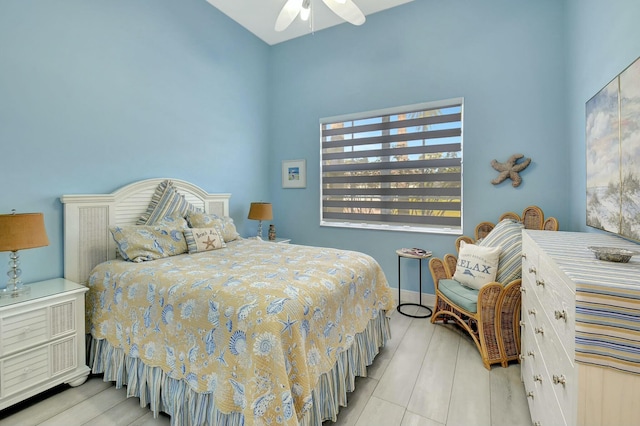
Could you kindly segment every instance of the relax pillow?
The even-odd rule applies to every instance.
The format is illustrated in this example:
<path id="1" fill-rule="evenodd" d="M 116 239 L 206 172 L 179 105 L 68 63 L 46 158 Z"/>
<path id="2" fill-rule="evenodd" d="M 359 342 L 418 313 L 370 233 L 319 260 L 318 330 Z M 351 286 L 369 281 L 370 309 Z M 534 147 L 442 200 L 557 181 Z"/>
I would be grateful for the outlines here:
<path id="1" fill-rule="evenodd" d="M 165 226 L 143 225 L 127 225 L 125 226 L 118 226 L 110 228 L 111 233 L 117 245 L 119 251 L 123 259 L 128 261 L 139 262 L 158 259 L 176 255 L 182 254 L 187 252 L 187 244 L 183 234 L 183 230 L 172 227 Z"/>
<path id="2" fill-rule="evenodd" d="M 510 219 L 504 219 L 496 225 L 494 229 L 481 241 L 479 245 L 485 247 L 501 247 L 501 251 L 496 278 L 496 281 L 504 285 L 516 279 L 521 278 L 521 272 L 522 262 L 521 258 L 522 246 L 522 232 L 524 225 L 517 221 Z"/>
<path id="3" fill-rule="evenodd" d="M 495 281 L 500 253 L 500 247 L 484 247 L 473 244 L 469 244 L 461 240 L 459 254 L 455 272 L 453 278 L 460 283 L 468 287 L 478 290 L 486 284 Z"/>
<path id="4" fill-rule="evenodd" d="M 147 210 L 138 220 L 136 224 L 141 225 L 152 225 L 167 216 L 171 216 L 176 213 L 184 217 L 188 211 L 198 210 L 185 199 L 183 195 L 179 194 L 170 180 L 165 180 L 157 186 Z"/>
<path id="5" fill-rule="evenodd" d="M 221 217 L 215 214 L 208 214 L 200 212 L 190 211 L 187 214 L 187 220 L 191 228 L 209 228 L 213 227 L 217 228 L 226 243 L 227 242 L 234 241 L 240 237 L 236 229 L 233 219 L 227 216 Z"/>
<path id="6" fill-rule="evenodd" d="M 189 254 L 205 251 L 213 250 L 225 247 L 227 246 L 216 228 L 212 227 L 208 228 L 190 228 L 183 230 L 188 248 Z"/>

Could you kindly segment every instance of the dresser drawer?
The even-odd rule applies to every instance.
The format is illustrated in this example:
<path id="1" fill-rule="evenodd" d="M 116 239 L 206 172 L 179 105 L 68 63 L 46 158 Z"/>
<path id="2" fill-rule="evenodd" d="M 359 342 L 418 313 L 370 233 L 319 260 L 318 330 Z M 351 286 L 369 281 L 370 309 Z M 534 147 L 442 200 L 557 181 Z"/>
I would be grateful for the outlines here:
<path id="1" fill-rule="evenodd" d="M 545 394 L 546 404 L 560 407 L 563 420 L 570 424 L 575 423 L 574 402 L 571 398 L 577 390 L 575 382 L 575 371 L 573 353 L 568 351 L 567 347 L 574 347 L 573 331 L 564 330 L 563 336 L 559 335 L 554 323 L 559 321 L 549 313 L 549 306 L 558 302 L 549 300 L 549 295 L 554 293 L 549 291 L 555 284 L 554 280 L 549 281 L 543 286 L 535 285 L 536 289 L 532 289 L 530 284 L 531 274 L 526 278 L 529 283 L 522 301 L 523 343 L 524 364 L 528 363 L 532 370 L 532 374 L 540 379 L 536 383 L 538 390 L 544 388 L 546 392 L 554 393 L 553 398 Z M 536 276 L 540 272 L 531 272 Z M 541 291 L 538 287 L 545 287 Z"/>
<path id="2" fill-rule="evenodd" d="M 547 327 L 552 327 L 564 346 L 568 356 L 572 358 L 575 350 L 575 294 L 572 290 L 552 269 L 541 255 L 539 265 L 528 263 L 527 270 L 523 269 L 523 286 L 525 290 L 526 298 L 536 299 L 539 303 L 538 315 L 546 315 L 549 320 Z"/>
<path id="3" fill-rule="evenodd" d="M 522 262 L 522 292 L 532 295 L 535 290 L 535 279 L 536 277 L 535 272 L 537 269 L 534 262 L 530 261 L 534 254 L 527 253 L 526 257 L 523 255 Z M 524 300 L 524 293 L 523 298 Z"/>
<path id="4" fill-rule="evenodd" d="M 552 265 L 544 256 L 540 256 L 540 267 L 537 273 L 538 281 L 535 292 L 544 308 L 550 323 L 565 346 L 567 354 L 572 358 L 575 351 L 575 316 L 576 306 L 575 293 L 574 289 L 570 288 L 554 269 Z"/>
<path id="5" fill-rule="evenodd" d="M 544 355 L 545 364 L 556 372 L 563 370 L 566 377 L 573 369 L 573 357 L 566 353 L 566 342 L 558 335 L 552 326 L 551 321 L 546 313 L 544 308 L 540 302 L 536 297 L 527 297 L 525 303 L 523 303 L 522 319 L 526 329 L 531 332 L 530 336 L 535 340 L 537 346 Z"/>
<path id="6" fill-rule="evenodd" d="M 561 404 L 558 400 L 554 392 L 553 385 L 546 368 L 545 361 L 542 350 L 538 347 L 531 331 L 525 326 L 523 330 L 523 342 L 525 342 L 523 348 L 522 377 L 529 406 L 530 411 L 534 424 L 542 426 L 560 426 L 573 424 L 566 419 L 566 415 Z"/>
<path id="7" fill-rule="evenodd" d="M 529 405 L 530 411 L 532 415 L 537 411 L 535 408 L 535 388 L 533 379 L 535 358 L 540 356 L 539 350 L 530 332 L 526 326 L 521 328 L 522 343 L 521 352 L 521 379 L 524 384 L 526 394 Z M 533 394 L 529 393 L 534 390 Z"/>
<path id="8" fill-rule="evenodd" d="M 527 310 L 525 324 L 529 325 L 527 339 L 532 339 L 535 343 L 537 351 L 540 355 L 535 357 L 534 374 L 541 374 L 545 376 L 542 382 L 547 390 L 555 394 L 555 398 L 562 409 L 564 419 L 570 424 L 574 424 L 573 405 L 570 395 L 575 395 L 577 388 L 575 381 L 575 370 L 573 359 L 566 353 L 565 342 L 557 335 L 538 300 L 534 298 L 529 298 L 527 306 L 532 306 Z"/>
<path id="9" fill-rule="evenodd" d="M 535 282 L 535 276 L 534 272 L 537 268 L 538 260 L 538 255 L 533 249 L 529 249 L 523 245 L 522 264 L 522 276 L 523 284 L 528 278 L 531 282 Z M 523 237 L 523 242 L 525 239 Z"/>
<path id="10" fill-rule="evenodd" d="M 0 381 L 2 397 L 4 398 L 29 387 L 47 380 L 50 376 L 49 371 L 49 348 L 45 346 L 34 349 L 6 359 L 2 361 L 2 370 L 0 374 Z"/>
<path id="11" fill-rule="evenodd" d="M 539 402 L 540 410 L 540 415 L 539 426 L 569 426 L 575 424 L 564 417 L 565 411 L 562 409 L 561 404 L 556 398 L 555 392 L 544 392 Z M 550 386 L 547 382 L 546 387 Z"/>
<path id="12" fill-rule="evenodd" d="M 64 373 L 77 367 L 77 358 L 76 354 L 77 340 L 74 335 L 63 339 L 54 341 L 46 345 L 11 356 L 1 361 L 0 383 L 1 393 L 3 398 L 36 384 L 47 380 L 57 375 Z"/>
<path id="13" fill-rule="evenodd" d="M 48 340 L 47 312 L 47 308 L 42 308 L 31 311 L 18 313 L 13 315 L 9 313 L 0 318 L 0 356 L 2 356 L 16 352 L 22 349 L 40 344 Z"/>

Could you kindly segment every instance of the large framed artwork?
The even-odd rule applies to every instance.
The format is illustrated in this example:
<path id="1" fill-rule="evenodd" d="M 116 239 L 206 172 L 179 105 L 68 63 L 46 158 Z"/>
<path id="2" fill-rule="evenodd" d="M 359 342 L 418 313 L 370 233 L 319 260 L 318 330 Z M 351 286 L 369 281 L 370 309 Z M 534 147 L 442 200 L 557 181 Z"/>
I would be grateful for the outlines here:
<path id="1" fill-rule="evenodd" d="M 587 187 L 586 218 L 588 226 L 615 233 L 630 239 L 640 240 L 640 57 L 586 103 L 586 159 Z"/>

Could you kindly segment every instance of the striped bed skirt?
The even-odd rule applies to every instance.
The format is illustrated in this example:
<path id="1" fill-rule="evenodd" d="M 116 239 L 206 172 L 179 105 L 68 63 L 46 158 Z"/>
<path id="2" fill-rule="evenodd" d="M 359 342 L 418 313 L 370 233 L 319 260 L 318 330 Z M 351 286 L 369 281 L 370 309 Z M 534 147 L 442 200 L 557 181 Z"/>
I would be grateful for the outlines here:
<path id="1" fill-rule="evenodd" d="M 242 426 L 254 424 L 252 420 L 237 412 L 224 413 L 217 410 L 212 393 L 199 393 L 192 390 L 186 382 L 171 378 L 160 368 L 145 365 L 142 360 L 127 355 L 124 350 L 115 347 L 105 340 L 97 340 L 87 335 L 87 345 L 89 366 L 94 374 L 104 374 L 103 380 L 115 382 L 116 389 L 126 385 L 128 397 L 139 397 L 141 407 L 149 406 L 155 417 L 162 411 L 171 416 L 171 425 L 182 426 Z M 383 311 L 377 317 L 370 320 L 365 330 L 355 336 L 353 345 L 338 355 L 338 359 L 331 370 L 320 375 L 312 394 L 312 406 L 304 412 L 298 414 L 298 422 L 300 426 L 322 426 L 322 422 L 326 420 L 336 421 L 340 406 L 347 407 L 347 393 L 355 390 L 355 376 L 367 377 L 367 366 L 371 365 L 380 348 L 391 338 L 389 319 Z"/>

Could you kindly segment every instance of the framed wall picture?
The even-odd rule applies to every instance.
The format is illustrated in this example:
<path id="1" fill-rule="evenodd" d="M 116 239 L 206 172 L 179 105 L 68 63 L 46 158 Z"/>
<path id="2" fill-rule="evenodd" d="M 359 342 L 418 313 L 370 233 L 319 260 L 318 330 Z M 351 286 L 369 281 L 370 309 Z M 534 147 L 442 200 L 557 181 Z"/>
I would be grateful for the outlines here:
<path id="1" fill-rule="evenodd" d="M 586 103 L 586 162 L 587 180 L 586 225 L 621 235 L 627 238 L 640 241 L 640 154 L 640 118 L 637 113 L 640 109 L 640 57 Z"/>
<path id="2" fill-rule="evenodd" d="M 617 77 L 586 103 L 586 145 L 587 201 L 586 222 L 588 226 L 616 233 L 620 232 L 620 209 L 621 205 L 620 182 L 620 143 L 619 139 L 620 125 L 618 110 L 619 100 L 619 82 Z"/>
<path id="3" fill-rule="evenodd" d="M 306 159 L 300 159 L 296 160 L 282 160 L 282 188 L 306 188 Z"/>

